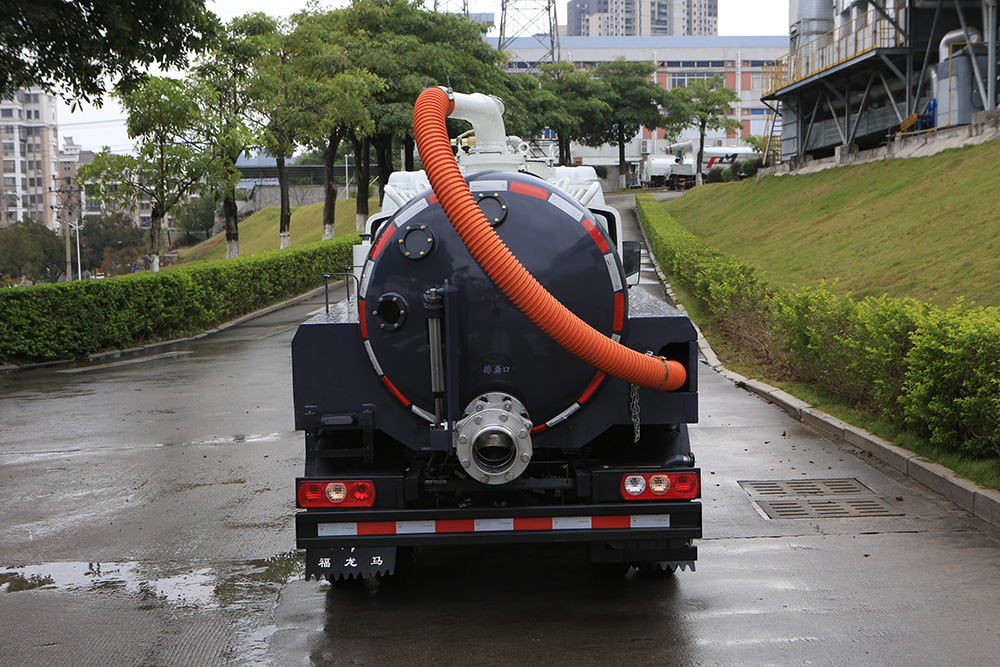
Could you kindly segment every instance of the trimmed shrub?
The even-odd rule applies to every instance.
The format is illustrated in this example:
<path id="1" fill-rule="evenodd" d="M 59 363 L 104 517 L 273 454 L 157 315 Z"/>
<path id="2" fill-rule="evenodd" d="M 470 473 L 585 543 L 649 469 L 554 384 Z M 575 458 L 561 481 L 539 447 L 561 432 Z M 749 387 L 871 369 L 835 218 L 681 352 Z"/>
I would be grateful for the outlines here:
<path id="1" fill-rule="evenodd" d="M 230 260 L 222 260 L 162 271 L 113 278 L 0 290 L 0 364 L 32 363 L 79 357 L 107 350 L 122 349 L 194 334 L 321 285 L 321 272 L 339 272 L 351 262 L 351 247 L 360 240 L 356 234 L 327 241 Z"/>
<path id="2" fill-rule="evenodd" d="M 844 399 L 854 406 L 905 425 L 939 447 L 974 457 L 1000 456 L 1000 310 L 993 308 L 969 308 L 960 304 L 946 311 L 911 299 L 869 298 L 860 301 L 835 296 L 825 284 L 790 291 L 770 289 L 755 270 L 709 248 L 677 223 L 648 195 L 637 196 L 637 209 L 655 255 L 666 273 L 710 311 L 715 329 L 743 352 L 826 394 Z"/>
<path id="3" fill-rule="evenodd" d="M 723 169 L 720 167 L 714 167 L 708 171 L 704 178 L 704 183 L 718 183 L 722 182 L 722 175 Z"/>
<path id="4" fill-rule="evenodd" d="M 1000 456 L 1000 311 L 994 308 L 968 308 L 960 304 L 948 310 L 934 312 L 913 335 L 913 347 L 907 359 L 908 367 L 901 399 L 906 423 L 928 437 L 930 442 L 947 449 L 959 449 L 973 456 Z"/>
<path id="5" fill-rule="evenodd" d="M 732 182 L 734 178 L 734 174 L 732 169 L 728 168 L 723 169 L 720 175 L 722 182 Z"/>

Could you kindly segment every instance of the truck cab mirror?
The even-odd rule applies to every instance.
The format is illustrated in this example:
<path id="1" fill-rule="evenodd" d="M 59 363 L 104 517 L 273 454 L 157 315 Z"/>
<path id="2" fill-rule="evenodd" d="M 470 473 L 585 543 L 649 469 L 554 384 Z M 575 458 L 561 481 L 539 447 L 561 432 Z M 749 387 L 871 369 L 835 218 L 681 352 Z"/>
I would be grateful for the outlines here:
<path id="1" fill-rule="evenodd" d="M 641 261 L 641 243 L 638 241 L 623 241 L 623 254 L 622 261 L 627 284 L 631 285 L 638 284 Z"/>

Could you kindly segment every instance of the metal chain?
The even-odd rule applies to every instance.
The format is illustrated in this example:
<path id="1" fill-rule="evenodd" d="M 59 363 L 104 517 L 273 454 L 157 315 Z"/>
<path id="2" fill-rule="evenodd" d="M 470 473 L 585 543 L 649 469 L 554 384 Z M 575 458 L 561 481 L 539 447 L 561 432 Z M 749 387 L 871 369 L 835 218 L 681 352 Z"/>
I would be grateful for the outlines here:
<path id="1" fill-rule="evenodd" d="M 640 438 L 640 415 L 639 392 L 639 387 L 633 383 L 630 387 L 630 410 L 634 433 L 634 442 L 639 442 Z"/>

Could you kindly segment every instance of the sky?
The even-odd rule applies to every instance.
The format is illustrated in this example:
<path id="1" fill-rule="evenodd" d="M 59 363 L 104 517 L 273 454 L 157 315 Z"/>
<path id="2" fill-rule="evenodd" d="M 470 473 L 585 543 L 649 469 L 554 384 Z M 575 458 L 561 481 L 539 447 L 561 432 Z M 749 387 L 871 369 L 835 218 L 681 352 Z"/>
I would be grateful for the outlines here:
<path id="1" fill-rule="evenodd" d="M 70 136 L 84 148 L 97 152 L 107 145 L 115 152 L 128 152 L 132 146 L 124 126 L 124 113 L 115 100 L 107 98 L 101 109 L 88 104 L 74 113 L 66 103 L 61 104 L 58 113 L 61 149 L 63 145 L 62 137 Z M 788 12 L 789 0 L 718 0 L 719 24 L 719 36 L 784 35 L 788 34 Z M 285 0 L 279 4 L 271 0 L 207 0 L 206 6 L 224 21 L 249 12 L 258 12 L 279 16 L 288 16 L 304 8 L 308 0 Z M 493 13 L 498 24 L 500 17 L 500 0 L 468 0 L 470 13 Z M 347 5 L 348 0 L 321 0 L 320 7 L 334 8 Z M 565 21 L 565 0 L 556 0 L 559 21 Z M 433 7 L 433 0 L 425 0 L 425 6 Z"/>

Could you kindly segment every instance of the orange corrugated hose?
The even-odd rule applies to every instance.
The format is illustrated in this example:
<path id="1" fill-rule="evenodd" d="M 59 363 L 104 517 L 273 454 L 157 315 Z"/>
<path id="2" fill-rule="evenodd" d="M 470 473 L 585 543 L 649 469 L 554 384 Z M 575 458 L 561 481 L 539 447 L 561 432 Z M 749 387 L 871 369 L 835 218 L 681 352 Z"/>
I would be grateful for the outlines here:
<path id="1" fill-rule="evenodd" d="M 430 183 L 445 213 L 474 258 L 484 271 L 521 312 L 558 343 L 587 363 L 624 381 L 644 387 L 668 391 L 679 389 L 686 381 L 686 370 L 680 362 L 640 353 L 616 342 L 598 332 L 555 299 L 517 260 L 489 224 L 473 197 L 457 165 L 448 137 L 445 120 L 454 109 L 448 95 L 442 88 L 428 88 L 422 92 L 415 103 L 413 120 L 415 140 Z"/>

